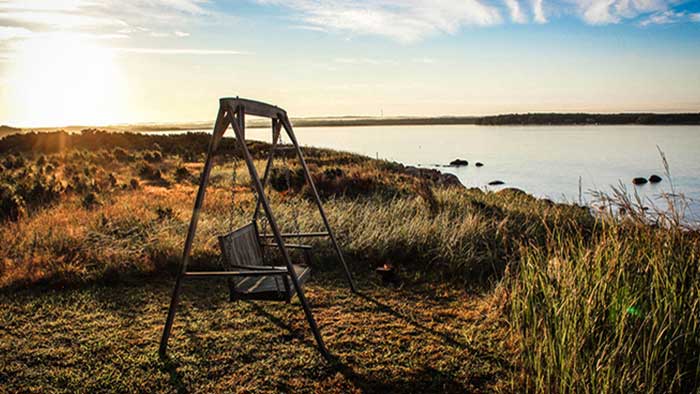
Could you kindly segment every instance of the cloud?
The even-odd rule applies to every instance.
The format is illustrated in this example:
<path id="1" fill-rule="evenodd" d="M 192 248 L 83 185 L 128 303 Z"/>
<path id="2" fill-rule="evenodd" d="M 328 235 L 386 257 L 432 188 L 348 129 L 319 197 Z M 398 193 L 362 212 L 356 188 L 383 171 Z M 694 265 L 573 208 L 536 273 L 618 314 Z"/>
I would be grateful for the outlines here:
<path id="1" fill-rule="evenodd" d="M 543 0 L 532 0 L 532 10 L 535 22 L 541 24 L 547 23 L 547 19 L 545 15 L 543 4 Z"/>
<path id="2" fill-rule="evenodd" d="M 0 26 L 0 41 L 13 39 L 16 38 L 21 38 L 31 36 L 32 32 L 29 30 L 24 28 L 10 27 Z"/>
<path id="3" fill-rule="evenodd" d="M 334 59 L 334 63 L 357 65 L 374 65 L 393 64 L 397 64 L 397 62 L 393 60 L 382 59 L 368 58 L 338 58 Z"/>
<path id="4" fill-rule="evenodd" d="M 516 23 L 527 23 L 527 17 L 523 13 L 520 6 L 519 0 L 504 0 L 505 3 L 509 11 L 512 21 Z"/>
<path id="5" fill-rule="evenodd" d="M 292 9 L 305 24 L 311 28 L 352 34 L 384 36 L 405 43 L 410 43 L 438 34 L 455 34 L 464 26 L 489 26 L 503 22 L 499 8 L 477 0 L 405 0 L 401 2 L 394 2 L 386 0 L 364 0 L 352 1 L 330 0 L 259 0 L 260 3 L 283 6 Z"/>
<path id="6" fill-rule="evenodd" d="M 99 1 L 89 0 L 0 0 L 0 26 L 22 28 L 34 32 L 66 31 L 66 30 L 107 34 L 130 34 L 136 32 L 150 31 L 159 27 L 164 28 L 186 23 L 193 18 L 214 15 L 204 7 L 209 0 L 103 0 Z"/>
<path id="7" fill-rule="evenodd" d="M 135 48 L 125 47 L 123 48 L 113 48 L 114 51 L 125 53 L 147 54 L 168 55 L 247 55 L 247 52 L 232 50 L 201 49 L 193 48 L 173 48 L 169 49 L 157 48 Z"/>
<path id="8" fill-rule="evenodd" d="M 424 58 L 416 58 L 412 59 L 413 64 L 414 63 L 425 64 L 435 64 L 436 62 L 436 60 L 432 58 L 422 57 Z"/>
<path id="9" fill-rule="evenodd" d="M 548 23 L 552 16 L 572 15 L 591 25 L 600 25 L 630 22 L 641 25 L 687 21 L 700 21 L 700 14 L 686 14 L 678 9 L 690 0 L 405 0 L 401 1 L 381 0 L 256 0 L 261 4 L 284 7 L 291 10 L 295 23 L 293 27 L 346 34 L 383 36 L 403 43 L 412 43 L 438 34 L 454 34 L 463 29 L 472 26 L 489 26 L 502 23 L 504 14 L 514 23 Z"/>
<path id="10" fill-rule="evenodd" d="M 669 24 L 681 22 L 687 18 L 688 20 L 693 21 L 693 16 L 689 15 L 685 12 L 664 11 L 650 15 L 650 16 L 640 22 L 639 25 L 644 27 L 650 25 Z"/>
<path id="11" fill-rule="evenodd" d="M 179 31 L 175 31 L 174 34 L 175 36 L 180 37 L 189 37 L 191 33 Z"/>
<path id="12" fill-rule="evenodd" d="M 593 25 L 619 23 L 627 19 L 633 19 L 643 15 L 662 12 L 669 10 L 677 1 L 672 0 L 573 0 L 572 2 L 581 18 L 586 22 Z"/>

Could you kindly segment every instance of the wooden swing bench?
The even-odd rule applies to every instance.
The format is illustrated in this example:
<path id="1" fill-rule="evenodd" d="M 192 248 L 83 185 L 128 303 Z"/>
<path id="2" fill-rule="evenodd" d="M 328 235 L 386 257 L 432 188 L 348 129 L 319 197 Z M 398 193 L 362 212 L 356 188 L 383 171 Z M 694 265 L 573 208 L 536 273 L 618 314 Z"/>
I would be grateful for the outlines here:
<path id="1" fill-rule="evenodd" d="M 229 296 L 231 301 L 242 300 L 253 300 L 290 301 L 294 294 L 294 289 L 285 266 L 272 266 L 267 263 L 264 258 L 263 248 L 271 247 L 275 248 L 279 245 L 265 242 L 265 238 L 260 238 L 256 222 L 254 221 L 218 238 L 223 257 L 231 268 L 239 270 L 242 275 L 232 277 L 229 281 Z M 303 251 L 304 264 L 293 263 L 292 266 L 301 286 L 310 278 L 310 268 L 312 247 L 308 245 L 284 243 L 287 249 L 298 249 Z"/>

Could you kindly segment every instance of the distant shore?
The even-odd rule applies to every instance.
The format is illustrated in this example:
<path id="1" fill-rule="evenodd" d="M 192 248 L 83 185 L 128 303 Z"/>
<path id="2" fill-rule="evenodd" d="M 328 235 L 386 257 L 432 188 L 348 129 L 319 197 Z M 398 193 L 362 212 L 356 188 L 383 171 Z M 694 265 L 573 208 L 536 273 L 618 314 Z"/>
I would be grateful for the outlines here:
<path id="1" fill-rule="evenodd" d="M 293 124 L 297 127 L 349 127 L 372 126 L 451 125 L 487 125 L 491 126 L 510 125 L 700 125 L 700 112 L 698 113 L 631 113 L 605 114 L 577 113 L 542 113 L 508 114 L 489 116 L 449 116 L 427 117 L 326 117 L 292 118 Z M 211 122 L 190 122 L 184 123 L 123 124 L 119 125 L 99 126 L 100 129 L 112 131 L 154 132 L 177 130 L 194 130 L 207 129 L 211 127 Z M 63 130 L 71 132 L 94 127 L 86 125 L 75 125 L 60 127 L 18 128 L 2 125 L 0 129 L 0 137 L 11 134 L 35 131 L 48 131 Z M 247 122 L 247 128 L 264 128 L 269 127 L 268 122 L 260 119 L 252 119 Z"/>

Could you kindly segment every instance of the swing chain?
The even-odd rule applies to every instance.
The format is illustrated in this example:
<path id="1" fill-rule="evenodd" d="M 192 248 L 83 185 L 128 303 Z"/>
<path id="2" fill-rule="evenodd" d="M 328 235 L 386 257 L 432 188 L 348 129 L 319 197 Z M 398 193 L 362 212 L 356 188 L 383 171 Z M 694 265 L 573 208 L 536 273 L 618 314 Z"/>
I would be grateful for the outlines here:
<path id="1" fill-rule="evenodd" d="M 285 173 L 285 178 L 287 194 L 288 196 L 292 192 L 291 175 L 291 170 L 288 164 L 287 159 L 286 151 L 283 151 L 282 156 L 282 160 Z M 301 228 L 298 219 L 298 207 L 292 201 L 291 211 L 292 209 L 292 216 L 294 228 L 294 233 L 301 233 Z M 282 135 L 280 135 L 279 140 L 280 146 L 284 146 L 284 141 Z"/>
<path id="2" fill-rule="evenodd" d="M 229 217 L 229 230 L 232 231 L 235 227 L 236 214 L 238 213 L 243 214 L 243 208 L 235 202 L 236 197 L 237 175 L 237 169 L 238 161 L 235 157 L 232 161 L 231 184 L 230 204 Z"/>

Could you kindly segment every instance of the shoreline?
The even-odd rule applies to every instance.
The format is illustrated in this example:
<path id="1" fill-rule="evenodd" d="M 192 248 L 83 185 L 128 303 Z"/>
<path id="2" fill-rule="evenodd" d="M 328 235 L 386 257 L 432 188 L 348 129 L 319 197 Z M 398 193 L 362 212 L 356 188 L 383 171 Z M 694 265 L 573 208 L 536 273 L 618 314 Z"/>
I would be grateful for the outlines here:
<path id="1" fill-rule="evenodd" d="M 377 126 L 418 126 L 451 125 L 508 126 L 574 126 L 597 125 L 643 125 L 666 126 L 700 126 L 700 112 L 697 113 L 630 113 L 608 114 L 574 113 L 544 113 L 506 114 L 490 116 L 478 116 L 392 117 L 372 117 L 368 116 L 348 117 L 312 117 L 291 119 L 295 127 L 354 127 Z M 146 124 L 122 124 L 102 126 L 77 125 L 42 127 L 27 127 L 21 128 L 4 125 L 0 126 L 0 136 L 21 133 L 64 130 L 70 132 L 79 131 L 83 129 L 96 128 L 111 131 L 128 131 L 144 133 L 170 131 L 182 131 L 211 128 L 211 122 L 158 123 Z M 245 124 L 249 128 L 269 128 L 268 123 L 258 119 L 252 119 Z"/>

